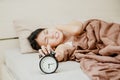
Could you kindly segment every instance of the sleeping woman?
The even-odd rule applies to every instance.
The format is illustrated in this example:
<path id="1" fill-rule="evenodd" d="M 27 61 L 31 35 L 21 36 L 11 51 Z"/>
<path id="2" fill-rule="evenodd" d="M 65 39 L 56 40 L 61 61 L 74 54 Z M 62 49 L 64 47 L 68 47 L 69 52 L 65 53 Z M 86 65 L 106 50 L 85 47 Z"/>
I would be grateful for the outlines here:
<path id="1" fill-rule="evenodd" d="M 120 80 L 120 24 L 114 23 L 110 23 L 103 21 L 95 19 L 91 19 L 83 23 L 79 22 L 74 22 L 69 24 L 63 25 L 59 25 L 55 27 L 57 28 L 51 29 L 47 28 L 43 29 L 38 29 L 31 33 L 31 34 L 28 38 L 29 41 L 33 49 L 37 49 L 42 56 L 49 54 L 50 51 L 53 50 L 56 52 L 55 57 L 56 57 L 58 61 L 63 61 L 72 60 L 79 61 L 81 66 L 82 70 L 90 76 L 92 80 Z"/>
<path id="2" fill-rule="evenodd" d="M 88 55 L 88 56 L 84 54 L 97 54 L 95 57 L 93 55 L 92 57 L 98 60 L 101 58 L 98 56 L 97 55 L 104 56 L 104 59 L 109 56 L 114 56 L 120 54 L 120 25 L 116 23 L 107 23 L 107 22 L 96 19 L 92 19 L 83 23 L 79 22 L 73 22 L 69 24 L 63 25 L 59 25 L 54 28 L 48 28 L 38 29 L 31 33 L 31 34 L 28 38 L 29 41 L 33 49 L 38 50 L 41 55 L 43 56 L 49 54 L 50 50 L 54 50 L 56 52 L 55 57 L 56 57 L 58 61 L 65 61 L 69 59 L 74 59 L 79 57 L 74 55 L 80 53 L 79 56 L 82 57 L 87 57 L 91 58 L 91 56 Z M 107 61 L 111 61 L 111 57 L 109 60 L 105 60 Z"/>
<path id="3" fill-rule="evenodd" d="M 55 57 L 59 60 L 57 61 L 62 61 L 64 57 L 64 52 L 66 49 L 67 48 L 73 48 L 72 41 L 71 37 L 72 38 L 74 36 L 75 36 L 79 35 L 82 29 L 82 23 L 80 22 L 74 22 L 69 24 L 56 26 L 56 28 L 48 29 L 50 28 L 45 29 L 47 28 L 42 29 L 38 29 L 31 33 L 31 34 L 28 38 L 29 41 L 33 49 L 38 50 L 41 55 L 43 56 L 49 54 L 50 50 L 54 50 L 56 53 Z M 66 44 L 66 43 L 70 43 L 71 44 Z"/>

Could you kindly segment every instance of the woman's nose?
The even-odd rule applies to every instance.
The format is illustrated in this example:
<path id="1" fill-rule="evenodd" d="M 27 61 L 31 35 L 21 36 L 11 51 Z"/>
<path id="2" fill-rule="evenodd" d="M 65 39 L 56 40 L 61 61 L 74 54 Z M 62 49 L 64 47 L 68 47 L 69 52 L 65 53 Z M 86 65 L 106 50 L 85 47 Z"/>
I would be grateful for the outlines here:
<path id="1" fill-rule="evenodd" d="M 51 34 L 47 34 L 46 37 L 49 38 L 54 38 L 54 36 L 51 32 Z"/>

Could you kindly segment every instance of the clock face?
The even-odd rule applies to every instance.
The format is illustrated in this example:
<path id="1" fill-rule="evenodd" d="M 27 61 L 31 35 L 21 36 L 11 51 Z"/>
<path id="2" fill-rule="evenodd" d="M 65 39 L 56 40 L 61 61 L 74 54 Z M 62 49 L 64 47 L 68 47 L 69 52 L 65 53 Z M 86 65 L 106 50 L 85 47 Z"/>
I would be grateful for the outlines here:
<path id="1" fill-rule="evenodd" d="M 55 72 L 58 67 L 58 63 L 56 59 L 54 57 L 48 56 L 44 56 L 40 61 L 39 65 L 41 70 L 45 73 L 49 74 Z"/>

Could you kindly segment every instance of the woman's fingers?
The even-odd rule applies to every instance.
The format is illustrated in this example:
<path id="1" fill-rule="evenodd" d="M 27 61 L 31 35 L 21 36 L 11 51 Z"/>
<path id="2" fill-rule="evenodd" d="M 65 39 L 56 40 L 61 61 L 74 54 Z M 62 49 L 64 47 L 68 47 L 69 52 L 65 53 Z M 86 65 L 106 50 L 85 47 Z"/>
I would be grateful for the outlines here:
<path id="1" fill-rule="evenodd" d="M 48 50 L 45 46 L 41 46 L 41 48 L 43 52 L 45 55 L 49 54 Z"/>
<path id="2" fill-rule="evenodd" d="M 42 49 L 39 49 L 39 51 L 40 55 L 38 55 L 42 57 L 43 56 L 45 56 L 45 55 Z"/>
<path id="3" fill-rule="evenodd" d="M 51 50 L 52 52 L 53 50 L 50 45 L 47 45 L 47 49 L 50 54 Z"/>
<path id="4" fill-rule="evenodd" d="M 39 48 L 39 53 L 42 55 L 39 55 L 39 57 L 44 56 L 50 54 L 51 50 L 52 52 L 53 50 L 50 45 L 47 45 L 47 47 L 43 46 L 42 45 L 40 50 Z"/>
<path id="5" fill-rule="evenodd" d="M 47 45 L 48 54 L 49 52 L 50 54 L 51 49 L 50 45 Z"/>

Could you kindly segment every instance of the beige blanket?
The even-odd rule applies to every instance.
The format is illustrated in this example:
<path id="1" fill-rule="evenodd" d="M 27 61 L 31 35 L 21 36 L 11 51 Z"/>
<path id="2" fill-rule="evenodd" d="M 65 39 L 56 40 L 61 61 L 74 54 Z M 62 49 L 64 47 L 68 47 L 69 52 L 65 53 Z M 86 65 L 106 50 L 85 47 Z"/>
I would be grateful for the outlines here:
<path id="1" fill-rule="evenodd" d="M 120 24 L 114 23 L 107 23 L 107 22 L 95 19 L 93 19 L 86 21 L 83 25 L 83 30 L 80 36 L 79 36 L 75 38 L 74 39 L 73 45 L 77 48 L 74 52 L 74 54 L 69 58 L 73 60 L 79 61 L 82 69 L 92 80 L 120 80 Z"/>

